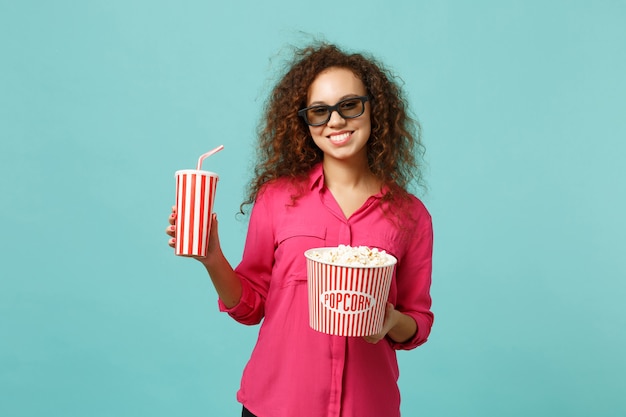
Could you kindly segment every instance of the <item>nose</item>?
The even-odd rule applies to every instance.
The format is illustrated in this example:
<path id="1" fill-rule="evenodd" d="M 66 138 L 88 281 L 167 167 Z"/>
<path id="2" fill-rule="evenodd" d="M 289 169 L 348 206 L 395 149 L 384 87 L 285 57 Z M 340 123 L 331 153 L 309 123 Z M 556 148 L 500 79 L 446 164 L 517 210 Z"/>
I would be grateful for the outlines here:
<path id="1" fill-rule="evenodd" d="M 336 110 L 331 112 L 330 118 L 327 124 L 330 127 L 341 125 L 345 123 L 345 120 Z"/>

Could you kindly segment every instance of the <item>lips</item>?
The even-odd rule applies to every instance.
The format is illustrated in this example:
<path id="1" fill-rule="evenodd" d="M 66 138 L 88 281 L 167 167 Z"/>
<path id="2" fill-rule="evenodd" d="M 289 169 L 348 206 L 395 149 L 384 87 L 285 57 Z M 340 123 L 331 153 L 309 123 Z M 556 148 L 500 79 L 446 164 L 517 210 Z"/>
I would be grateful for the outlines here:
<path id="1" fill-rule="evenodd" d="M 352 134 L 353 133 L 348 131 L 346 132 L 340 132 L 335 134 L 331 134 L 329 137 L 330 141 L 336 144 L 340 144 L 345 142 L 349 139 Z"/>

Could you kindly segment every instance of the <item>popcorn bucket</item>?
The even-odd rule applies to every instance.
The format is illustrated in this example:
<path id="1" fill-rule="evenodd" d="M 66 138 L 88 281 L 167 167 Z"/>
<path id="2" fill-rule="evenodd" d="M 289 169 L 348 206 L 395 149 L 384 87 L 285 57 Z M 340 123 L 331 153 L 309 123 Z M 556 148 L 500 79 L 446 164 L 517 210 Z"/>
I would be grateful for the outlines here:
<path id="1" fill-rule="evenodd" d="M 309 324 L 314 330 L 333 335 L 342 336 L 368 336 L 380 332 L 383 324 L 388 296 L 394 268 L 397 261 L 393 256 L 385 254 L 388 260 L 385 264 L 373 266 L 349 265 L 342 265 L 322 260 L 319 254 L 337 248 L 315 248 L 305 252 L 307 264 L 309 308 Z"/>

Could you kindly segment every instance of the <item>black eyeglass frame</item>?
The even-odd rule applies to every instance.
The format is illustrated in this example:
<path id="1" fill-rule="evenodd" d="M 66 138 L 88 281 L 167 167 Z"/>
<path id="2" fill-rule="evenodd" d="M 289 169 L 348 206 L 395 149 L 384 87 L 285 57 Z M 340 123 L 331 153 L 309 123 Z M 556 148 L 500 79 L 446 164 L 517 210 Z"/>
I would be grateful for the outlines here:
<path id="1" fill-rule="evenodd" d="M 364 113 L 365 109 L 365 103 L 370 100 L 368 96 L 357 96 L 353 97 L 349 97 L 341 100 L 334 105 L 317 105 L 304 108 L 298 111 L 298 116 L 302 117 L 306 124 L 314 127 L 323 125 L 327 123 L 330 119 L 334 111 L 337 111 L 340 116 L 345 119 L 351 119 L 356 118 L 360 116 Z M 345 102 L 352 100 L 357 100 L 361 101 L 362 105 L 362 109 L 360 113 L 355 115 L 346 116 L 341 112 L 340 107 Z M 326 108 L 328 112 L 328 115 L 325 121 L 318 123 L 313 123 L 309 122 L 307 115 L 307 111 L 317 108 Z"/>

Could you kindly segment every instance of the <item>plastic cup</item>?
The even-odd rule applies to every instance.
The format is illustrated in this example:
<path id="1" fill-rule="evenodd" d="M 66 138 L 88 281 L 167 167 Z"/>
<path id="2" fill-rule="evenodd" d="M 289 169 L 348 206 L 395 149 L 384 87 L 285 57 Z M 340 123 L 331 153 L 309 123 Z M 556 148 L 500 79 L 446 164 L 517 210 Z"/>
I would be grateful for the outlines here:
<path id="1" fill-rule="evenodd" d="M 200 170 L 189 169 L 176 171 L 176 207 L 177 213 L 175 254 L 181 256 L 206 257 L 208 247 L 211 221 L 211 215 L 213 211 L 214 198 L 219 177 L 216 173 Z"/>
<path id="2" fill-rule="evenodd" d="M 307 269 L 310 327 L 317 331 L 332 335 L 343 336 L 369 336 L 380 332 L 384 321 L 385 311 L 394 268 L 397 261 L 393 256 L 389 255 L 390 263 L 380 266 L 345 266 L 321 261 L 312 256 L 313 252 L 321 252 L 331 250 L 335 248 L 314 248 L 305 252 L 307 264 Z"/>

